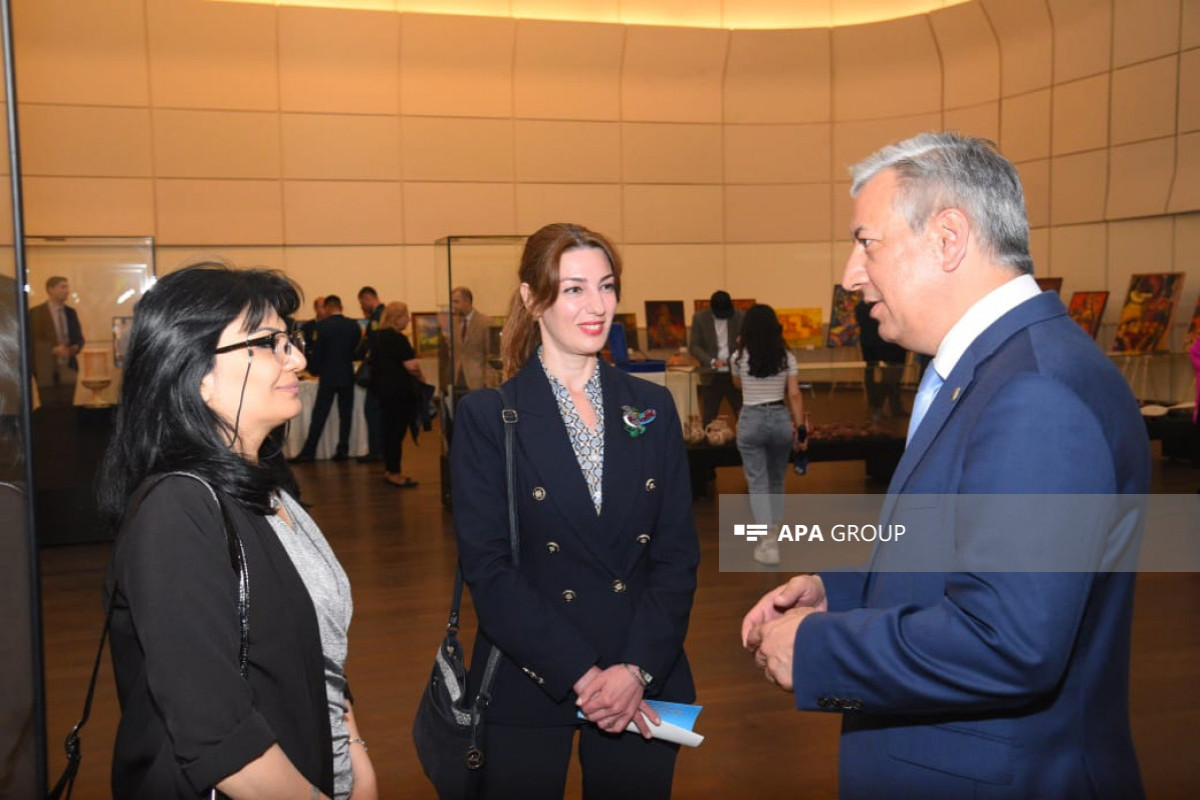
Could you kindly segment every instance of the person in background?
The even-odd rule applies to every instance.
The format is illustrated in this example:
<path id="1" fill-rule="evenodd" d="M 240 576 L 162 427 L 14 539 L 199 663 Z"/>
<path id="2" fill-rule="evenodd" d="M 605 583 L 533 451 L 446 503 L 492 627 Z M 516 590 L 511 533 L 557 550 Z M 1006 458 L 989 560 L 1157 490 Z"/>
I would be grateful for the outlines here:
<path id="1" fill-rule="evenodd" d="M 584 798 L 668 798 L 678 746 L 648 737 L 647 719 L 660 721 L 645 698 L 691 702 L 696 694 L 683 646 L 695 589 L 699 552 L 681 424 L 668 390 L 610 367 L 599 359 L 620 294 L 621 261 L 608 239 L 579 225 L 557 223 L 540 229 L 527 239 L 504 333 L 505 390 L 517 415 L 514 448 L 520 542 L 519 565 L 510 555 L 502 400 L 498 390 L 468 393 L 458 407 L 450 459 L 454 486 L 453 516 L 461 563 L 480 622 L 469 681 L 476 692 L 491 646 L 502 652 L 485 723 L 484 798 L 562 799 L 574 740 L 578 732 Z M 632 721 L 642 734 L 624 732 Z"/>
<path id="2" fill-rule="evenodd" d="M 412 488 L 418 485 L 417 481 L 401 473 L 401 461 L 404 436 L 417 410 L 418 395 L 417 384 L 424 381 L 420 363 L 410 342 L 405 333 L 410 323 L 408 305 L 402 302 L 394 301 L 386 305 L 372 352 L 372 382 L 370 392 L 375 395 L 381 409 L 382 449 L 385 466 L 384 480 L 391 485 L 400 488 Z"/>
<path id="3" fill-rule="evenodd" d="M 489 323 L 489 317 L 476 310 L 473 304 L 473 293 L 468 287 L 460 286 L 452 290 L 451 296 L 452 324 L 454 328 L 451 334 L 454 349 L 453 386 L 460 394 L 485 387 Z"/>
<path id="4" fill-rule="evenodd" d="M 41 403 L 46 406 L 69 406 L 73 405 L 78 368 L 77 356 L 85 343 L 77 312 L 66 304 L 71 292 L 69 280 L 61 276 L 51 276 L 45 283 L 47 298 L 45 302 L 30 309 L 29 316 L 34 359 L 33 370 L 36 376 Z"/>
<path id="5" fill-rule="evenodd" d="M 362 286 L 358 293 L 358 300 L 363 314 L 367 322 L 365 333 L 354 356 L 355 360 L 370 364 L 385 307 L 373 286 Z M 374 463 L 383 460 L 382 451 L 382 434 L 381 409 L 378 398 L 369 391 L 364 400 L 364 416 L 367 428 L 368 452 L 356 459 L 360 463 Z"/>
<path id="6" fill-rule="evenodd" d="M 117 534 L 103 591 L 111 613 L 111 651 L 121 713 L 113 752 L 112 797 L 195 798 L 214 790 L 230 798 L 295 797 L 371 800 L 377 796 L 374 769 L 359 731 L 344 668 L 353 606 L 348 579 L 320 530 L 297 499 L 296 484 L 268 432 L 300 412 L 298 373 L 306 366 L 302 337 L 282 322 L 300 304 L 297 288 L 279 272 L 205 263 L 167 274 L 136 306 L 121 395 L 97 487 L 101 512 Z M 231 552 L 239 552 L 251 600 L 243 604 Z M 243 662 L 241 626 L 250 634 Z"/>
<path id="7" fill-rule="evenodd" d="M 316 331 L 318 323 L 327 317 L 324 304 L 325 297 L 321 296 L 314 299 L 313 303 L 314 317 L 302 323 L 299 327 L 305 341 L 306 352 L 312 353 L 315 349 Z M 308 370 L 310 374 L 316 375 L 313 364 L 309 364 Z"/>
<path id="8" fill-rule="evenodd" d="M 339 424 L 338 441 L 332 461 L 346 461 L 349 457 L 349 445 L 354 403 L 354 355 L 363 335 L 357 323 L 344 317 L 341 299 L 335 295 L 328 295 L 323 306 L 327 316 L 316 325 L 314 349 L 311 356 L 314 372 L 319 378 L 318 389 L 306 440 L 299 454 L 291 459 L 292 463 L 312 462 L 315 458 L 316 450 L 335 397 L 338 402 Z"/>
<path id="9" fill-rule="evenodd" d="M 1113 511 L 1123 496 L 1148 494 L 1151 469 L 1145 426 L 1127 382 L 1086 332 L 1070 319 L 1055 292 L 1041 292 L 1034 278 L 1024 197 L 1017 169 L 987 141 L 949 133 L 927 133 L 886 147 L 853 167 L 852 249 L 842 279 L 846 291 L 861 290 L 884 339 L 933 357 L 914 401 L 908 445 L 892 479 L 880 526 L 907 520 L 918 538 L 878 543 L 870 570 L 801 575 L 765 595 L 743 619 L 742 639 L 769 680 L 793 693 L 796 708 L 842 715 L 838 796 L 845 798 L 1137 798 L 1145 797 L 1131 731 L 1129 701 L 1130 633 L 1136 572 L 1088 570 L 1119 562 L 1142 524 L 1138 512 Z M 1070 510 L 1069 530 L 1056 513 L 1018 521 L 993 503 L 1015 496 L 1030 507 L 1084 495 Z M 1066 542 L 1094 557 L 1074 572 L 1005 568 L 1046 563 Z M 946 538 L 938 537 L 939 497 L 965 504 L 986 495 L 998 513 L 945 514 Z"/>
<path id="10" fill-rule="evenodd" d="M 900 384 L 908 351 L 899 345 L 885 341 L 879 334 L 879 323 L 869 315 L 873 304 L 862 301 L 855 308 L 855 315 L 860 328 L 860 346 L 863 359 L 866 363 L 864 381 L 872 421 L 882 421 L 885 401 L 891 418 L 901 418 L 907 416 L 900 394 Z"/>
<path id="11" fill-rule="evenodd" d="M 735 416 L 741 411 L 743 399 L 732 378 L 729 363 L 730 355 L 736 346 L 743 322 L 744 315 L 742 311 L 734 308 L 730 294 L 719 289 L 711 295 L 709 308 L 700 310 L 694 315 L 690 335 L 690 353 L 699 361 L 702 398 L 702 424 L 706 425 L 718 416 L 722 400 L 727 399 Z"/>
<path id="12" fill-rule="evenodd" d="M 731 365 L 734 384 L 742 390 L 743 404 L 737 431 L 737 446 L 742 460 L 755 523 L 773 526 L 767 538 L 757 544 L 754 553 L 755 560 L 765 565 L 777 565 L 780 560 L 776 536 L 783 517 L 783 498 L 787 468 L 792 454 L 808 444 L 801 441 L 799 430 L 804 422 L 803 399 L 798 385 L 796 359 L 784 342 L 782 328 L 772 307 L 757 303 L 747 311 L 741 328 L 740 345 L 733 355 Z"/>

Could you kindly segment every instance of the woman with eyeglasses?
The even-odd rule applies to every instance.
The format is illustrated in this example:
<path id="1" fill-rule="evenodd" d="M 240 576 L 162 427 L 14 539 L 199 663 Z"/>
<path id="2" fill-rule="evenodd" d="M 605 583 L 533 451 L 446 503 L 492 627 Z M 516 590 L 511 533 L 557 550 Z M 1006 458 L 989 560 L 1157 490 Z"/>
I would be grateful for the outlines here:
<path id="1" fill-rule="evenodd" d="M 374 770 L 357 726 L 344 671 L 352 604 L 348 579 L 321 532 L 296 499 L 296 485 L 268 433 L 301 412 L 297 374 L 306 365 L 302 338 L 283 322 L 300 305 L 298 289 L 279 272 L 205 263 L 170 273 L 145 294 L 135 311 L 119 404 L 98 487 L 101 511 L 117 535 L 105 585 L 114 670 L 122 712 L 114 750 L 112 789 L 114 798 L 196 798 L 215 792 L 233 798 L 375 798 Z"/>

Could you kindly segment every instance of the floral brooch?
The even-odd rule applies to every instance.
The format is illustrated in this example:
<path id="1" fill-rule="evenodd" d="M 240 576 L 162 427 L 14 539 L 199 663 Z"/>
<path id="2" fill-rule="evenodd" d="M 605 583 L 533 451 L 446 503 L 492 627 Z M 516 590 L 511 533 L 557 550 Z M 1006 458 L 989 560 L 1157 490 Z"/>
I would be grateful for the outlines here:
<path id="1" fill-rule="evenodd" d="M 656 419 L 657 413 L 654 409 L 639 410 L 635 407 L 627 406 L 622 406 L 622 420 L 625 430 L 630 436 L 635 438 L 644 434 L 647 426 Z"/>

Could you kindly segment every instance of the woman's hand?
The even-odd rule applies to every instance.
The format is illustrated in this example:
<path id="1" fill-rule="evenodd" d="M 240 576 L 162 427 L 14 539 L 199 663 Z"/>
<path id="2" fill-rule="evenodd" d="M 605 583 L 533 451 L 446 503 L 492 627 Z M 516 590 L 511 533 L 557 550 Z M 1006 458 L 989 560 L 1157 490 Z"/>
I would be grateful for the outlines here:
<path id="1" fill-rule="evenodd" d="M 611 733 L 619 733 L 625 730 L 630 721 L 634 721 L 644 737 L 649 738 L 649 727 L 637 712 L 643 704 L 643 686 L 624 664 L 616 664 L 603 671 L 585 685 L 576 703 L 589 720 L 602 730 Z M 650 712 L 652 719 L 657 717 Z"/>
<path id="2" fill-rule="evenodd" d="M 352 705 L 348 707 L 345 717 L 349 739 L 348 745 L 353 777 L 353 788 L 349 800 L 378 800 L 379 794 L 376 774 L 365 743 L 359 733 Z"/>

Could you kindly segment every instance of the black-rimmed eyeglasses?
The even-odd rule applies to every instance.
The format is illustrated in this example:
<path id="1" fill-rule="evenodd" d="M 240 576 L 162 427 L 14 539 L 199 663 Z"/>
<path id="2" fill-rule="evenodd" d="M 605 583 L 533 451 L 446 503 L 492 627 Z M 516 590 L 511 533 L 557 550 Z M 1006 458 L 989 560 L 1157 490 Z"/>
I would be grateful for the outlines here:
<path id="1" fill-rule="evenodd" d="M 305 342 L 301 331 L 277 331 L 272 333 L 240 342 L 216 348 L 214 354 L 221 354 L 245 348 L 249 349 L 258 347 L 270 349 L 277 360 L 281 363 L 285 362 L 295 352 L 303 355 L 305 348 Z"/>

